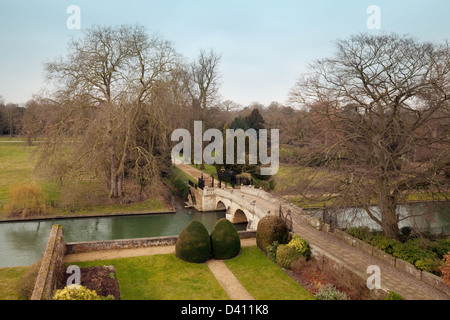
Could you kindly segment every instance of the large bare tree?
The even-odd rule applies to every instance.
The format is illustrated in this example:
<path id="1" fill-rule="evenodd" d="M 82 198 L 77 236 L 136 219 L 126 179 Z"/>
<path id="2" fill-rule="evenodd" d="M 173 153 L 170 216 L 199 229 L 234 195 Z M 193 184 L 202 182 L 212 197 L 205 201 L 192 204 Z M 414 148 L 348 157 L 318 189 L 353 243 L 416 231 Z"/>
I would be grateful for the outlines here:
<path id="1" fill-rule="evenodd" d="M 313 62 L 310 66 L 310 72 L 299 79 L 291 92 L 291 101 L 309 110 L 310 135 L 302 141 L 309 153 L 300 161 L 303 168 L 303 195 L 316 196 L 321 200 L 339 206 L 361 206 L 368 216 L 381 226 L 385 234 L 392 238 L 398 238 L 400 219 L 396 211 L 398 203 L 407 201 L 410 194 L 446 196 L 449 192 L 450 94 L 450 43 L 437 44 L 419 41 L 409 35 L 374 35 L 360 34 L 336 42 L 336 52 L 333 57 Z M 373 203 L 378 205 L 379 213 L 373 209 Z"/>
<path id="2" fill-rule="evenodd" d="M 121 198 L 123 191 L 123 183 L 125 168 L 131 153 L 138 154 L 140 161 L 145 161 L 151 168 L 155 168 L 155 160 L 151 155 L 152 150 L 145 150 L 136 145 L 136 135 L 139 121 L 143 115 L 154 120 L 151 124 L 156 126 L 160 118 L 152 118 L 156 111 L 157 106 L 152 105 L 156 93 L 165 82 L 165 78 L 172 70 L 177 56 L 171 43 L 156 35 L 149 35 L 142 26 L 116 26 L 94 27 L 87 29 L 81 38 L 71 42 L 67 56 L 46 64 L 45 68 L 47 77 L 56 88 L 51 98 L 60 108 L 60 120 L 47 128 L 48 145 L 43 154 L 48 164 L 52 165 L 51 159 L 64 159 L 67 171 L 81 172 L 86 170 L 95 175 L 104 174 L 111 198 Z M 155 169 L 148 173 L 156 174 Z"/>

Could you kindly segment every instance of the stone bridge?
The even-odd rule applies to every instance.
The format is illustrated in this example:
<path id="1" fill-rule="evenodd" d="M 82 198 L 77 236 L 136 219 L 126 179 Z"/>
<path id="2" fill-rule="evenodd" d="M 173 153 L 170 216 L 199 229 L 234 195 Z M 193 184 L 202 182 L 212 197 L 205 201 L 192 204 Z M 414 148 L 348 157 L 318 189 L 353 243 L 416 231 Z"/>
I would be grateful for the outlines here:
<path id="1" fill-rule="evenodd" d="M 226 217 L 233 223 L 247 223 L 247 230 L 256 230 L 259 220 L 267 215 L 280 213 L 280 207 L 285 212 L 289 210 L 302 211 L 301 209 L 291 204 L 271 195 L 263 190 L 255 188 L 252 186 L 242 186 L 238 189 L 234 189 L 206 187 L 202 189 L 191 188 L 190 203 L 199 211 L 215 211 L 226 210 Z M 312 219 L 309 224 L 319 228 L 320 224 L 319 220 Z M 303 212 L 295 212 L 304 216 Z"/>

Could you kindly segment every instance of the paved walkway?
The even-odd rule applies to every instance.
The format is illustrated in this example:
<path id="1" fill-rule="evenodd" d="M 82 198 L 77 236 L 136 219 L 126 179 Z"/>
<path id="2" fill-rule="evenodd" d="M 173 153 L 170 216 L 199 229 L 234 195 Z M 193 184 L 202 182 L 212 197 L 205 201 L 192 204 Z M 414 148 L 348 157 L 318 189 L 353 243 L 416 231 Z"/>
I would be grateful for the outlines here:
<path id="1" fill-rule="evenodd" d="M 340 260 L 352 270 L 363 276 L 369 277 L 371 275 L 366 273 L 369 266 L 374 265 L 379 266 L 381 271 L 381 284 L 382 288 L 396 292 L 400 294 L 408 300 L 450 300 L 449 296 L 421 281 L 377 258 L 350 245 L 328 233 L 316 230 L 303 219 L 299 216 L 293 215 L 293 231 L 303 237 L 311 244 L 316 246 L 329 255 L 334 257 Z M 244 197 L 273 212 L 279 211 L 279 205 L 248 194 L 241 193 Z M 201 175 L 200 171 L 190 166 L 185 170 L 184 164 L 177 164 L 177 167 L 194 177 L 197 178 Z M 239 189 L 235 189 L 235 193 L 240 193 Z"/>

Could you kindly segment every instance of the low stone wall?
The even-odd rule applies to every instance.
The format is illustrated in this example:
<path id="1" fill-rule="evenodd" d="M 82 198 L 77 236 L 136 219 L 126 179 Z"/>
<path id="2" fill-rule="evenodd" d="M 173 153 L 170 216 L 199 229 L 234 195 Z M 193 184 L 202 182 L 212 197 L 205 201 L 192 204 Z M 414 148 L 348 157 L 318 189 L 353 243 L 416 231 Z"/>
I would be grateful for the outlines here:
<path id="1" fill-rule="evenodd" d="M 361 273 L 347 265 L 345 262 L 321 249 L 315 246 L 310 244 L 311 254 L 311 258 L 316 264 L 319 269 L 332 275 L 339 275 L 339 280 L 344 283 L 365 292 L 365 296 L 369 296 L 372 299 L 384 299 L 388 293 L 388 289 L 382 286 L 381 289 L 375 289 L 371 290 L 367 288 L 367 275 Z"/>
<path id="2" fill-rule="evenodd" d="M 308 222 L 308 224 L 318 230 L 322 230 L 324 224 L 321 220 L 311 216 L 303 212 L 303 210 L 299 207 L 284 199 L 271 194 L 261 189 L 254 188 L 254 186 L 241 186 L 240 190 L 241 192 L 256 196 L 268 201 L 282 206 L 283 211 L 291 210 L 292 214 L 295 214 L 303 219 Z"/>
<path id="3" fill-rule="evenodd" d="M 339 239 L 372 255 L 377 258 L 386 262 L 402 271 L 407 273 L 416 278 L 422 281 L 443 292 L 448 295 L 450 295 L 450 287 L 445 284 L 441 278 L 433 274 L 418 269 L 410 263 L 399 258 L 393 256 L 383 251 L 378 249 L 371 245 L 359 239 L 355 238 L 346 232 L 338 229 L 334 229 L 334 235 Z"/>
<path id="4" fill-rule="evenodd" d="M 132 239 L 110 240 L 99 241 L 66 243 L 66 254 L 84 253 L 103 250 L 125 249 L 136 248 L 159 246 L 175 245 L 178 238 L 178 236 L 167 236 L 163 237 L 138 238 Z M 252 238 L 256 237 L 256 231 L 239 231 L 238 233 L 241 239 Z"/>
<path id="5" fill-rule="evenodd" d="M 57 284 L 57 280 L 63 269 L 63 260 L 66 250 L 66 246 L 64 241 L 62 225 L 54 225 L 51 230 L 38 275 L 36 280 L 34 289 L 30 300 L 51 300 Z"/>

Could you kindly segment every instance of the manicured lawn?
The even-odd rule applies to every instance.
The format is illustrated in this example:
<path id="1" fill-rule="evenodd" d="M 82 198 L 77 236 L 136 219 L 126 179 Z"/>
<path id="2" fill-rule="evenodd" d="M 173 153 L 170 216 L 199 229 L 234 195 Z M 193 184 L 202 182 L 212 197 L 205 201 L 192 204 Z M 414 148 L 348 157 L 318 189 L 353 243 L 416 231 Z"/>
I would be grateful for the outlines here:
<path id="1" fill-rule="evenodd" d="M 185 262 L 175 257 L 174 253 L 166 255 L 157 255 L 141 257 L 126 258 L 103 261 L 76 263 L 80 267 L 102 265 L 114 265 L 121 292 L 121 299 L 126 300 L 228 300 L 229 297 L 217 281 L 206 264 L 197 264 Z"/>
<path id="2" fill-rule="evenodd" d="M 315 298 L 307 291 L 285 273 L 274 263 L 263 254 L 256 246 L 252 247 L 244 247 L 241 254 L 235 258 L 225 262 L 228 267 L 254 298 L 258 300 L 314 300 Z"/>
<path id="3" fill-rule="evenodd" d="M 115 265 L 117 276 L 120 287 L 122 300 L 229 300 L 228 296 L 210 271 L 206 264 L 197 264 L 185 262 L 177 258 L 172 254 L 125 258 L 109 260 L 75 263 L 80 267 L 104 265 Z M 250 293 L 258 300 L 311 300 L 315 298 L 293 280 L 271 261 L 256 247 L 245 247 L 238 257 L 226 261 L 227 265 Z"/>
<path id="4" fill-rule="evenodd" d="M 21 300 L 21 299 L 18 293 L 18 289 L 20 284 L 21 279 L 30 267 L 16 267 L 12 268 L 0 268 L 0 300 Z"/>

